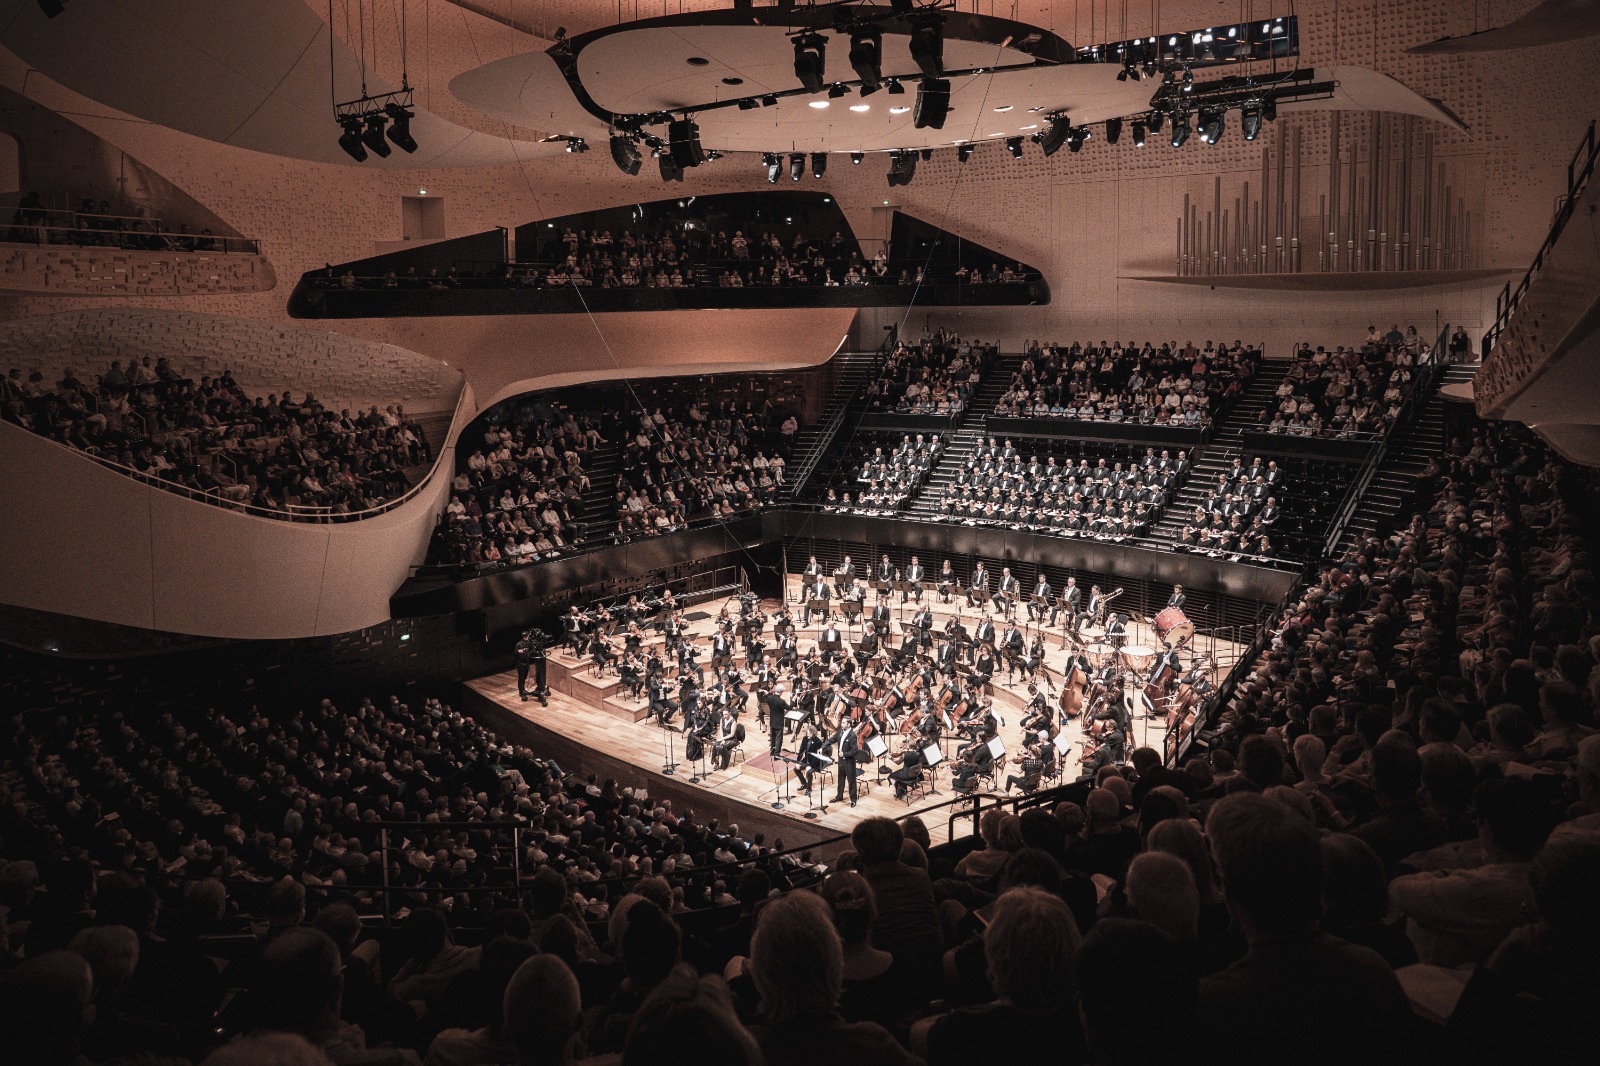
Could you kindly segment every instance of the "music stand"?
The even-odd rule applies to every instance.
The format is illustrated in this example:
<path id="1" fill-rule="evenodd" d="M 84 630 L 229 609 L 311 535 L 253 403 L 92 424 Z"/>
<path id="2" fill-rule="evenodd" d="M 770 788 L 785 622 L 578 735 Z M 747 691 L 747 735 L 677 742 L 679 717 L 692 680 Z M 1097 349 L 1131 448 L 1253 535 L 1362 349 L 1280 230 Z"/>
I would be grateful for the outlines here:
<path id="1" fill-rule="evenodd" d="M 817 810 L 811 809 L 814 804 L 823 814 L 827 814 L 827 784 L 825 776 L 835 760 L 818 752 L 810 752 L 805 757 L 810 763 L 813 774 L 813 787 L 808 793 L 808 809 L 804 816 L 808 819 L 818 818 Z M 817 799 L 820 791 L 820 801 Z"/>
<path id="2" fill-rule="evenodd" d="M 824 640 L 819 634 L 818 643 L 818 650 L 822 653 L 829 663 L 833 662 L 831 656 L 842 654 L 842 642 L 837 640 Z"/>
<path id="3" fill-rule="evenodd" d="M 865 749 L 871 758 L 878 760 L 878 770 L 877 777 L 881 780 L 887 772 L 884 765 L 884 759 L 888 751 L 888 745 L 881 736 L 875 734 L 867 739 Z"/>
<path id="4" fill-rule="evenodd" d="M 985 589 L 970 589 L 968 594 L 969 596 L 970 605 L 976 608 L 983 608 L 992 598 L 989 592 Z"/>
<path id="5" fill-rule="evenodd" d="M 831 618 L 828 606 L 828 600 L 824 598 L 812 598 L 807 601 L 806 606 L 808 613 L 822 612 L 824 626 Z"/>
<path id="6" fill-rule="evenodd" d="M 773 754 L 774 762 L 781 762 L 790 764 L 783 777 L 784 794 L 782 799 L 775 799 L 770 805 L 773 810 L 782 810 L 786 802 L 791 798 L 790 789 L 790 783 L 793 773 L 793 760 L 781 752 Z"/>
<path id="7" fill-rule="evenodd" d="M 890 594 L 891 584 L 888 580 L 876 579 L 869 583 L 873 589 L 877 591 L 877 597 L 880 601 L 885 598 Z"/>
<path id="8" fill-rule="evenodd" d="M 943 794 L 937 789 L 937 768 L 944 760 L 944 754 L 938 744 L 931 743 L 922 748 L 922 754 L 928 773 L 929 787 L 928 796 Z"/>
<path id="9" fill-rule="evenodd" d="M 1064 725 L 1054 737 L 1052 742 L 1058 754 L 1058 759 L 1064 762 L 1066 756 L 1072 746 L 1071 742 L 1067 735 L 1067 731 Z"/>
<path id="10" fill-rule="evenodd" d="M 863 605 L 861 601 L 853 599 L 843 599 L 841 603 L 841 609 L 845 617 L 847 627 L 854 628 L 859 627 L 863 609 Z"/>
<path id="11" fill-rule="evenodd" d="M 991 757 L 997 762 L 1005 756 L 1006 752 L 1005 746 L 1002 738 L 997 735 L 989 739 L 986 745 L 991 753 Z"/>

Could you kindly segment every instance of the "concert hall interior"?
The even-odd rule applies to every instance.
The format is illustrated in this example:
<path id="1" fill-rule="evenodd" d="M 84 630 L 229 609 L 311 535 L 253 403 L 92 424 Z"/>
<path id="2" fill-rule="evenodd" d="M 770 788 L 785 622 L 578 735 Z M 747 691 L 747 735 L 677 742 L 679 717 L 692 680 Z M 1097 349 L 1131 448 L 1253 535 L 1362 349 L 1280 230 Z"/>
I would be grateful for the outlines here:
<path id="1" fill-rule="evenodd" d="M 1516 1061 L 1600 1044 L 1600 613 L 1591 546 L 1600 523 L 1599 0 L 972 0 L 684 0 L 659 7 L 567 0 L 0 0 L 0 1062 L 113 1066 L 849 1064 Z"/>

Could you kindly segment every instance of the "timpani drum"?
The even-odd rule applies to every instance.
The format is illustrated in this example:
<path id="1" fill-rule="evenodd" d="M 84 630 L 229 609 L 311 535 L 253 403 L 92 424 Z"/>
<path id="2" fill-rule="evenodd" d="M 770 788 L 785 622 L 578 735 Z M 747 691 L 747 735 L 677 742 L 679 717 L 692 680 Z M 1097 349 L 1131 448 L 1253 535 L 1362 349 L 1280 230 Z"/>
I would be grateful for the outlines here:
<path id="1" fill-rule="evenodd" d="M 1181 646 L 1192 638 L 1195 626 L 1178 606 L 1168 606 L 1161 611 L 1154 617 L 1154 627 L 1158 638 L 1167 643 Z"/>
<path id="2" fill-rule="evenodd" d="M 1101 643 L 1091 643 L 1084 646 L 1084 654 L 1091 666 L 1097 669 L 1105 666 L 1117 652 L 1109 644 Z"/>
<path id="3" fill-rule="evenodd" d="M 1146 646 L 1138 645 L 1126 645 L 1119 651 L 1120 661 L 1124 669 L 1138 673 L 1145 673 L 1153 664 L 1157 655 L 1154 649 Z"/>

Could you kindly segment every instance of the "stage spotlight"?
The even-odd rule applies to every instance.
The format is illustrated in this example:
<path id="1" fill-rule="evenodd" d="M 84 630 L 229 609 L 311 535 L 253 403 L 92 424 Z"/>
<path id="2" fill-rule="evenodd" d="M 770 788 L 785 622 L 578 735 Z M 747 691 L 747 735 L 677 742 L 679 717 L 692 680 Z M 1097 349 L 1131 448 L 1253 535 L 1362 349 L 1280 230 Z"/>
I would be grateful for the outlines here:
<path id="1" fill-rule="evenodd" d="M 391 122 L 386 136 L 393 144 L 409 154 L 416 151 L 417 145 L 410 132 L 410 123 L 414 116 L 413 112 L 398 104 L 390 103 L 385 106 L 385 112 Z"/>
<path id="2" fill-rule="evenodd" d="M 1276 100 L 1275 96 L 1269 95 L 1264 98 L 1262 104 L 1262 117 L 1267 122 L 1274 122 L 1276 119 Z"/>
<path id="3" fill-rule="evenodd" d="M 819 34 L 807 32 L 794 38 L 794 72 L 796 77 L 810 94 L 823 92 L 824 83 L 826 39 Z"/>
<path id="4" fill-rule="evenodd" d="M 782 164 L 781 156 L 775 153 L 764 153 L 763 158 L 763 163 L 766 168 L 768 183 L 777 184 L 780 175 Z"/>
<path id="5" fill-rule="evenodd" d="M 1070 152 L 1075 153 L 1079 152 L 1086 141 L 1092 137 L 1092 132 L 1089 127 L 1081 126 L 1068 131 L 1066 142 Z"/>
<path id="6" fill-rule="evenodd" d="M 670 152 L 661 152 L 658 158 L 659 171 L 663 182 L 682 182 L 684 178 L 684 170 L 677 162 Z"/>
<path id="7" fill-rule="evenodd" d="M 815 152 L 811 154 L 811 162 L 812 178 L 819 179 L 823 178 L 826 171 L 828 157 L 826 152 Z"/>
<path id="8" fill-rule="evenodd" d="M 339 121 L 344 131 L 338 141 L 340 147 L 357 162 L 364 162 L 368 156 L 362 137 L 363 122 L 360 116 L 349 116 Z"/>
<path id="9" fill-rule="evenodd" d="M 903 95 L 906 91 L 899 79 L 895 78 L 891 78 L 886 81 L 888 95 Z"/>
<path id="10" fill-rule="evenodd" d="M 588 151 L 588 147 L 586 141 L 582 138 L 576 137 L 572 137 L 568 139 L 565 150 L 568 154 L 580 154 Z"/>
<path id="11" fill-rule="evenodd" d="M 919 150 L 918 149 L 918 154 L 923 161 L 931 161 L 934 149 L 930 148 L 924 148 Z"/>
<path id="12" fill-rule="evenodd" d="M 609 139 L 611 155 L 618 169 L 630 176 L 637 176 L 641 169 L 642 159 L 638 147 L 631 136 L 614 134 Z"/>
<path id="13" fill-rule="evenodd" d="M 888 184 L 892 187 L 909 185 L 914 177 L 917 163 L 917 153 L 909 151 L 896 151 L 891 156 L 891 167 L 888 174 Z"/>
<path id="14" fill-rule="evenodd" d="M 362 141 L 369 151 L 381 158 L 386 158 L 392 153 L 385 136 L 385 128 L 387 121 L 381 114 L 372 113 L 365 116 L 365 129 L 361 136 Z"/>
<path id="15" fill-rule="evenodd" d="M 1183 72 L 1182 81 L 1182 91 L 1185 93 L 1191 93 L 1194 85 L 1194 80 L 1192 70 L 1186 67 Z"/>
<path id="16" fill-rule="evenodd" d="M 850 158 L 852 165 L 860 165 L 864 158 L 864 153 L 859 151 L 850 152 Z"/>
<path id="17" fill-rule="evenodd" d="M 841 83 L 835 83 L 828 89 L 828 96 L 830 100 L 842 98 L 849 94 L 849 88 Z"/>
<path id="18" fill-rule="evenodd" d="M 738 101 L 738 109 L 743 110 L 749 110 L 758 109 L 761 105 L 760 100 L 755 98 L 745 98 Z"/>
<path id="19" fill-rule="evenodd" d="M 914 127 L 938 129 L 943 127 L 949 111 L 950 93 L 951 85 L 947 79 L 928 77 L 922 79 L 919 84 L 914 114 Z"/>
<path id="20" fill-rule="evenodd" d="M 1118 82 L 1124 82 L 1129 80 L 1140 81 L 1140 74 L 1138 69 L 1131 60 L 1124 64 L 1116 76 Z"/>
<path id="21" fill-rule="evenodd" d="M 1158 110 L 1151 113 L 1149 119 L 1149 133 L 1159 135 L 1162 130 L 1164 122 L 1164 113 Z"/>
<path id="22" fill-rule="evenodd" d="M 972 143 L 965 143 L 958 146 L 957 158 L 959 163 L 964 163 L 968 161 L 975 150 L 976 145 Z"/>
<path id="23" fill-rule="evenodd" d="M 1185 144 L 1190 135 L 1190 120 L 1187 112 L 1175 112 L 1172 118 L 1171 147 L 1180 148 Z"/>
<path id="24" fill-rule="evenodd" d="M 1201 110 L 1198 120 L 1198 132 L 1204 142 L 1208 144 L 1216 144 L 1222 136 L 1225 128 L 1225 113 L 1222 109 Z"/>
<path id="25" fill-rule="evenodd" d="M 1132 137 L 1133 143 L 1137 148 L 1141 148 L 1145 147 L 1147 134 L 1146 126 L 1141 122 L 1135 121 L 1132 125 Z M 1108 131 L 1108 143 L 1111 139 Z"/>
<path id="26" fill-rule="evenodd" d="M 805 168 L 806 156 L 802 153 L 795 153 L 790 156 L 790 175 L 792 180 L 797 182 L 801 180 Z"/>
<path id="27" fill-rule="evenodd" d="M 778 102 L 778 97 L 774 94 L 770 94 L 760 97 L 760 106 L 767 107 L 775 106 Z"/>
<path id="28" fill-rule="evenodd" d="M 1244 106 L 1241 112 L 1241 130 L 1246 141 L 1254 141 L 1259 134 L 1262 123 L 1262 115 L 1261 106 L 1257 103 L 1251 103 Z"/>
<path id="29" fill-rule="evenodd" d="M 1007 149 L 1013 158 L 1021 158 L 1023 153 L 1022 143 L 1024 138 L 1017 136 L 1015 137 L 1007 138 L 1005 142 Z"/>
<path id="30" fill-rule="evenodd" d="M 1144 78 L 1149 79 L 1154 78 L 1158 72 L 1158 64 L 1154 58 L 1145 60 L 1142 69 Z"/>
<path id="31" fill-rule="evenodd" d="M 1113 145 L 1118 144 L 1122 130 L 1123 121 L 1120 117 L 1107 120 L 1105 125 L 1106 141 L 1108 145 Z"/>
<path id="32" fill-rule="evenodd" d="M 882 84 L 881 61 L 882 32 L 875 28 L 856 30 L 851 34 L 849 56 L 850 63 L 862 83 L 862 96 L 877 90 Z"/>
<path id="33" fill-rule="evenodd" d="M 911 56 L 925 76 L 933 78 L 943 78 L 944 71 L 942 59 L 943 47 L 943 16 L 936 14 L 926 14 L 913 18 L 909 46 Z"/>
<path id="34" fill-rule="evenodd" d="M 1035 137 L 1046 156 L 1052 156 L 1066 141 L 1071 128 L 1069 119 L 1064 115 L 1055 115 L 1050 117 L 1048 126 Z"/>
<path id="35" fill-rule="evenodd" d="M 700 143 L 698 125 L 693 119 L 684 118 L 671 121 L 668 127 L 668 140 L 671 153 L 680 168 L 692 168 L 705 162 L 705 153 Z"/>

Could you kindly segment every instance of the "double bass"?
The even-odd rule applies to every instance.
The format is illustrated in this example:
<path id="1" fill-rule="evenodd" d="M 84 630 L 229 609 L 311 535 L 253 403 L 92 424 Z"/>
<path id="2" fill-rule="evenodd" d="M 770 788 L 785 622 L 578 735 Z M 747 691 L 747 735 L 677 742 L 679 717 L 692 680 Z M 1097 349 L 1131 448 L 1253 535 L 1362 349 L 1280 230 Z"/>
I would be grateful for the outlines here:
<path id="1" fill-rule="evenodd" d="M 1084 695 L 1088 682 L 1088 676 L 1080 657 L 1074 656 L 1071 660 L 1058 697 L 1064 719 L 1076 718 L 1083 713 Z"/>

